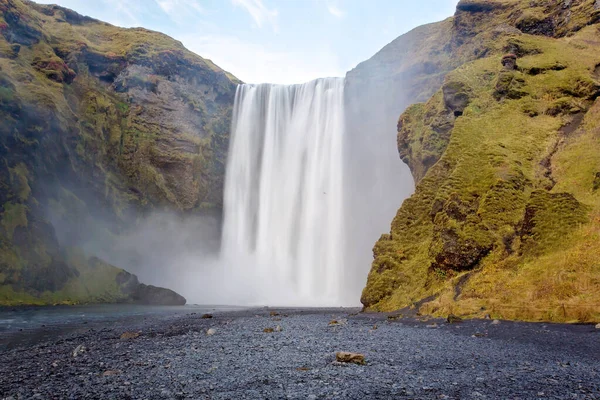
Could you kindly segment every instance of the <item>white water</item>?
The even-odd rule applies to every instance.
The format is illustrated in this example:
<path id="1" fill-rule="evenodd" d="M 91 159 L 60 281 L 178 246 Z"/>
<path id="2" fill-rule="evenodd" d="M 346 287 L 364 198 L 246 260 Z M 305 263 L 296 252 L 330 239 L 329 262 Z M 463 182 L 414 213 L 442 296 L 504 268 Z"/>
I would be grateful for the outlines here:
<path id="1" fill-rule="evenodd" d="M 230 298 L 250 304 L 293 305 L 344 305 L 344 213 L 343 190 L 344 80 L 340 78 L 326 78 L 299 85 L 242 85 L 238 87 L 234 108 L 232 134 L 226 175 L 222 253 L 226 278 L 244 280 L 245 286 L 227 294 Z"/>

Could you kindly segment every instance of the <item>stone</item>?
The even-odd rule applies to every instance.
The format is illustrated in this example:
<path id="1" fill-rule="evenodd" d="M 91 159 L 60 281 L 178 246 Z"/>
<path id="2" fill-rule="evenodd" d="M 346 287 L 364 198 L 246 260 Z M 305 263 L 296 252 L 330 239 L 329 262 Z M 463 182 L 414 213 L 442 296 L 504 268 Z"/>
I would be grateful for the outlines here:
<path id="1" fill-rule="evenodd" d="M 271 317 L 277 316 L 281 315 L 279 313 L 275 311 L 271 311 L 270 314 Z"/>
<path id="2" fill-rule="evenodd" d="M 456 323 L 460 323 L 463 321 L 462 318 L 457 316 L 453 314 L 449 314 L 447 318 L 447 323 L 451 324 Z"/>
<path id="3" fill-rule="evenodd" d="M 138 332 L 125 332 L 120 336 L 120 340 L 127 340 L 134 339 L 140 336 L 140 333 Z"/>
<path id="4" fill-rule="evenodd" d="M 133 302 L 137 304 L 152 305 L 166 305 L 171 306 L 186 305 L 186 299 L 177 293 L 169 289 L 143 284 L 140 283 L 131 295 Z"/>
<path id="5" fill-rule="evenodd" d="M 216 329 L 212 328 L 211 328 L 207 330 L 206 333 L 207 336 L 211 336 L 216 334 Z"/>
<path id="6" fill-rule="evenodd" d="M 503 57 L 501 61 L 501 62 L 505 70 L 516 70 L 517 68 L 517 56 L 514 54 L 508 54 L 504 56 Z"/>
<path id="7" fill-rule="evenodd" d="M 281 326 L 277 325 L 275 329 L 275 332 L 281 332 L 283 329 Z"/>
<path id="8" fill-rule="evenodd" d="M 210 319 L 214 317 L 210 314 L 203 314 L 201 318 L 204 319 Z"/>
<path id="9" fill-rule="evenodd" d="M 122 373 L 122 371 L 118 370 L 107 370 L 102 373 L 102 376 L 105 377 L 118 375 Z"/>
<path id="10" fill-rule="evenodd" d="M 500 321 L 498 320 L 493 320 L 491 324 L 494 325 L 499 325 L 500 323 Z"/>
<path id="11" fill-rule="evenodd" d="M 346 352 L 341 351 L 336 353 L 336 359 L 338 362 L 345 363 L 351 363 L 359 365 L 364 365 L 366 364 L 365 357 L 363 354 L 358 353 Z"/>
<path id="12" fill-rule="evenodd" d="M 73 350 L 72 355 L 73 357 L 77 357 L 82 354 L 86 352 L 87 349 L 86 348 L 84 345 L 80 344 Z"/>
<path id="13" fill-rule="evenodd" d="M 595 328 L 599 330 L 600 330 L 600 323 L 596 325 Z"/>
<path id="14" fill-rule="evenodd" d="M 271 327 L 267 328 L 264 328 L 263 331 L 265 333 L 273 333 L 275 331 L 274 328 L 270 328 Z"/>
<path id="15" fill-rule="evenodd" d="M 425 327 L 432 329 L 438 328 L 438 327 L 437 323 L 433 323 L 433 324 L 428 325 Z"/>

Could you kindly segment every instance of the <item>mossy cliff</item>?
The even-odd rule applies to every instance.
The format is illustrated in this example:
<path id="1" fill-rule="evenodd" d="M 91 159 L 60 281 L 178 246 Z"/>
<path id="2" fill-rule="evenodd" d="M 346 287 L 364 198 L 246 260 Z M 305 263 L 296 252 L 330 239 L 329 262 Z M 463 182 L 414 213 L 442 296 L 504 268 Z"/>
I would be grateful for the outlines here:
<path id="1" fill-rule="evenodd" d="M 437 46 L 443 49 L 432 54 L 435 66 L 404 83 L 408 88 L 426 81 L 424 92 L 432 96 L 407 108 L 398 121 L 398 150 L 403 160 L 410 166 L 417 187 L 413 196 L 405 201 L 392 222 L 391 233 L 383 235 L 374 248 L 374 261 L 361 299 L 367 309 L 388 311 L 410 306 L 420 307 L 420 312 L 436 315 L 454 314 L 530 320 L 569 321 L 600 321 L 600 99 L 600 3 L 594 0 L 536 1 L 505 0 L 491 1 L 462 0 L 454 17 L 426 29 L 446 31 L 433 45 L 427 35 L 412 44 L 417 61 Z"/>
<path id="2" fill-rule="evenodd" d="M 237 80 L 210 62 L 186 50 L 182 44 L 162 34 L 139 28 L 121 29 L 60 7 L 40 5 L 24 0 L 0 0 L 0 303 L 33 303 L 119 301 L 131 298 L 133 277 L 124 278 L 123 271 L 71 248 L 90 229 L 89 220 L 100 218 L 117 234 L 130 228 L 142 216 L 156 210 L 187 212 L 220 209 L 231 111 Z M 58 242 L 54 226 L 67 226 Z"/>

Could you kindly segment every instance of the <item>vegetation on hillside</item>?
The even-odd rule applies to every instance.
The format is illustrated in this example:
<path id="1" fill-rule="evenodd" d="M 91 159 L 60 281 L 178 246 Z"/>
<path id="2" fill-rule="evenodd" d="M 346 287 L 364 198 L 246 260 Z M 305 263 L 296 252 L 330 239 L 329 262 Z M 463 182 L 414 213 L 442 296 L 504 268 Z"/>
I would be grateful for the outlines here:
<path id="1" fill-rule="evenodd" d="M 123 300 L 130 295 L 125 282 L 114 281 L 122 271 L 99 260 L 85 257 L 76 247 L 90 237 L 91 221 L 101 220 L 111 235 L 118 235 L 134 225 L 139 217 L 152 211 L 165 209 L 186 212 L 220 208 L 231 111 L 237 79 L 206 60 L 186 50 L 182 44 L 165 35 L 140 28 L 122 29 L 81 15 L 59 6 L 41 5 L 25 0 L 0 0 L 0 181 L 0 304 L 111 301 Z M 60 226 L 60 236 L 54 231 Z"/>
<path id="2" fill-rule="evenodd" d="M 404 202 L 393 222 L 390 234 L 383 235 L 374 248 L 375 259 L 361 300 L 368 309 L 387 311 L 418 304 L 421 312 L 437 315 L 458 314 L 470 316 L 557 321 L 600 321 L 600 178 L 600 131 L 598 125 L 600 82 L 600 34 L 598 26 L 600 7 L 595 1 L 468 1 L 462 0 L 453 19 L 452 46 L 462 65 L 446 75 L 438 92 L 426 102 L 409 107 L 399 120 L 398 144 L 400 155 L 410 166 L 417 184 L 415 194 Z M 478 48 L 476 57 L 465 56 L 465 48 L 471 54 Z"/>

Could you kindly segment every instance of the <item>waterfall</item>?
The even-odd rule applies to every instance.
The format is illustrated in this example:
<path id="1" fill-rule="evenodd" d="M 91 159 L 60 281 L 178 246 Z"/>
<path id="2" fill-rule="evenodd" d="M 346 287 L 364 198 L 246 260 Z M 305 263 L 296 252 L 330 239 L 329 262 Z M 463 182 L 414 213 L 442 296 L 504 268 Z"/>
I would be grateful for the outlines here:
<path id="1" fill-rule="evenodd" d="M 225 186 L 222 256 L 228 275 L 246 281 L 244 300 L 248 303 L 278 305 L 339 305 L 343 304 L 344 238 L 343 160 L 344 112 L 344 80 L 340 78 L 326 78 L 299 85 L 244 84 L 238 87 L 234 104 L 232 131 Z"/>

